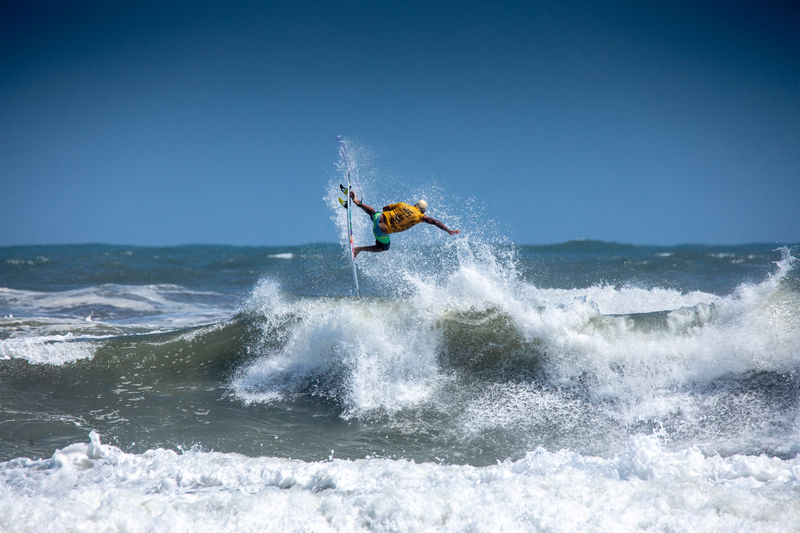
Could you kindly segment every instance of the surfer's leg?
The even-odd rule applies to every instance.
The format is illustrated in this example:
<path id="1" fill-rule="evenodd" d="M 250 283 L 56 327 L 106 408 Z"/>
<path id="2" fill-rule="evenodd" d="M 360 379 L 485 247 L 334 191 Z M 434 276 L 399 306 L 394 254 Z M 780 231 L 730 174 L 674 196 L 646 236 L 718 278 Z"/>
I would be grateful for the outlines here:
<path id="1" fill-rule="evenodd" d="M 355 247 L 354 250 L 354 258 L 357 257 L 360 252 L 380 252 L 384 251 L 383 249 L 378 246 L 374 245 L 373 246 L 363 247 Z"/>
<path id="2" fill-rule="evenodd" d="M 368 247 L 363 247 L 362 250 L 365 251 L 380 252 L 388 250 L 390 246 L 390 238 L 388 234 L 384 233 L 380 227 L 380 221 L 382 217 L 382 212 L 377 212 L 372 215 L 373 223 L 373 234 L 375 238 L 375 245 Z"/>
<path id="3" fill-rule="evenodd" d="M 354 247 L 354 259 L 361 251 L 367 252 L 371 252 L 376 253 L 386 251 L 390 248 L 390 242 L 382 243 L 376 240 L 375 245 L 370 246 L 366 247 Z"/>

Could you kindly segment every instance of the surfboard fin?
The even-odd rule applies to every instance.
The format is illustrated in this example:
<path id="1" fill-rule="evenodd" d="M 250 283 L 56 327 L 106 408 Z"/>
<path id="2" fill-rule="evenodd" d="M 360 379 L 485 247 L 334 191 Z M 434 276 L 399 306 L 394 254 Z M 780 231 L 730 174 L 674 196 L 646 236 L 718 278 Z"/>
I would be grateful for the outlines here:
<path id="1" fill-rule="evenodd" d="M 339 185 L 340 189 L 345 196 L 345 200 L 342 200 L 342 198 L 339 198 L 340 203 L 344 206 L 346 207 L 347 200 L 346 199 L 350 194 L 350 189 L 341 184 Z M 363 197 L 362 200 L 363 202 Z"/>

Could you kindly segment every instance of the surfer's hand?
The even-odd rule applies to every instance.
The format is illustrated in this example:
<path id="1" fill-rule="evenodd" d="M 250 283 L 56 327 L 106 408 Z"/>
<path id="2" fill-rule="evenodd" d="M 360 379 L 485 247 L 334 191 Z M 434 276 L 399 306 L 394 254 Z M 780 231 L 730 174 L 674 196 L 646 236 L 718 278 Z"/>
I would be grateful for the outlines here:
<path id="1" fill-rule="evenodd" d="M 455 235 L 460 233 L 460 230 L 450 230 L 447 232 L 451 235 Z"/>
<path id="2" fill-rule="evenodd" d="M 354 203 L 357 205 L 359 205 L 359 203 L 357 199 L 356 200 L 355 192 L 351 190 L 350 193 L 351 198 L 352 198 Z"/>

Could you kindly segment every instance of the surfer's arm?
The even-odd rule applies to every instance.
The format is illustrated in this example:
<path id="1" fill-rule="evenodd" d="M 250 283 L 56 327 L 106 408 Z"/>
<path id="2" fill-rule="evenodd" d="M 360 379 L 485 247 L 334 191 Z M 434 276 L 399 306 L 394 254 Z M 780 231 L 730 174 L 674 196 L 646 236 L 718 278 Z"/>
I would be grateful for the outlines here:
<path id="1" fill-rule="evenodd" d="M 359 207 L 363 210 L 370 216 L 374 215 L 376 212 L 374 208 L 357 200 L 354 191 L 351 191 L 350 194 L 354 204 Z"/>
<path id="2" fill-rule="evenodd" d="M 435 226 L 447 232 L 451 235 L 459 234 L 461 230 L 452 230 L 439 220 L 429 216 L 424 216 L 422 220 L 424 222 Z"/>

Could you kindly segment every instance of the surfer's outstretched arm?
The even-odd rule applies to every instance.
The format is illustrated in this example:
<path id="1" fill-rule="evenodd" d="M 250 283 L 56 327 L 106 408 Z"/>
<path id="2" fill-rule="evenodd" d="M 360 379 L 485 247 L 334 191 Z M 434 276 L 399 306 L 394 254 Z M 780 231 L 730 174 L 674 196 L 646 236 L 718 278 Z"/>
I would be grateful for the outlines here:
<path id="1" fill-rule="evenodd" d="M 435 226 L 447 232 L 451 235 L 459 234 L 461 230 L 452 230 L 439 220 L 429 216 L 424 216 L 422 221 Z"/>
<path id="2" fill-rule="evenodd" d="M 350 195 L 355 205 L 359 207 L 364 211 L 371 217 L 376 213 L 376 210 L 372 207 L 366 204 L 357 201 L 355 194 L 355 192 L 351 190 Z"/>

